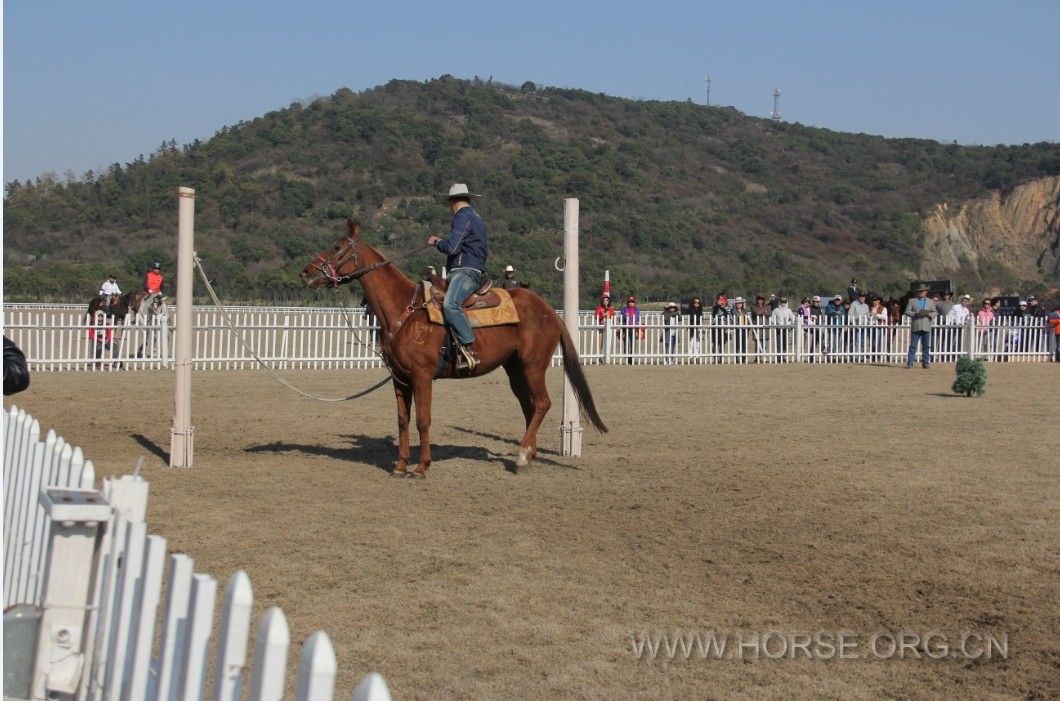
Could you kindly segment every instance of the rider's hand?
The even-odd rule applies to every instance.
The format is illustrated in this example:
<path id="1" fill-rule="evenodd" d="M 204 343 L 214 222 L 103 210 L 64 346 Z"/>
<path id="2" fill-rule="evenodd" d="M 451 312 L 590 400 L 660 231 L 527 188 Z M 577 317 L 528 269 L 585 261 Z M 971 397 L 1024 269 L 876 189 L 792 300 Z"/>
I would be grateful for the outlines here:
<path id="1" fill-rule="evenodd" d="M 434 246 L 437 242 L 441 240 L 441 238 L 437 236 L 432 235 L 427 239 L 426 244 L 428 246 Z"/>

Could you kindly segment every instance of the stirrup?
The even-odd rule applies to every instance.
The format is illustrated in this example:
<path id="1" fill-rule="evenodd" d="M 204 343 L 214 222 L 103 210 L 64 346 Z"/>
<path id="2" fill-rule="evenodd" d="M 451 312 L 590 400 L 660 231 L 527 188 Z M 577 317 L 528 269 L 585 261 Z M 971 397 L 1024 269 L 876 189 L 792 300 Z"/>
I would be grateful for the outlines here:
<path id="1" fill-rule="evenodd" d="M 457 342 L 457 346 L 459 354 L 458 369 L 465 369 L 472 372 L 480 361 L 480 360 L 473 349 Z"/>

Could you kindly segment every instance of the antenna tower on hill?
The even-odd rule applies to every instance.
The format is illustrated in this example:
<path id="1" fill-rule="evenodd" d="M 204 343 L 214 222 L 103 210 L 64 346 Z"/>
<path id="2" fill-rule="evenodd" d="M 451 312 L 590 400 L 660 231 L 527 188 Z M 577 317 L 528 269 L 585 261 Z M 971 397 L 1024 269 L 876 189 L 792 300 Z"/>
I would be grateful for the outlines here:
<path id="1" fill-rule="evenodd" d="M 710 107 L 711 103 L 710 95 L 711 89 L 711 76 L 705 76 L 706 90 L 706 106 Z"/>
<path id="2" fill-rule="evenodd" d="M 773 94 L 774 102 L 773 110 L 771 114 L 771 119 L 778 121 L 781 119 L 780 106 L 780 102 L 781 92 L 779 87 L 774 90 Z"/>

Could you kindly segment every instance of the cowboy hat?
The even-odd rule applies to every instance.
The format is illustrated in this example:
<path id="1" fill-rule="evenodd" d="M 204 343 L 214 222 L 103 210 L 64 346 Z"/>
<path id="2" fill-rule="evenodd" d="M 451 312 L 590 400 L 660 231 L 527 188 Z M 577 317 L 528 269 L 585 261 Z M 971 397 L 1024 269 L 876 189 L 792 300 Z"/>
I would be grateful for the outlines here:
<path id="1" fill-rule="evenodd" d="M 676 302 L 671 301 L 666 304 L 666 308 L 677 308 L 678 306 Z"/>
<path id="2" fill-rule="evenodd" d="M 504 272 L 514 272 L 515 270 L 513 266 L 511 265 L 507 265 L 504 270 Z"/>
<path id="3" fill-rule="evenodd" d="M 452 185 L 446 197 L 450 199 L 462 197 L 480 197 L 480 195 L 470 192 L 467 185 L 463 183 L 457 183 Z"/>
<path id="4" fill-rule="evenodd" d="M 916 289 L 917 292 L 924 291 L 929 291 L 930 288 L 925 284 L 920 284 Z"/>

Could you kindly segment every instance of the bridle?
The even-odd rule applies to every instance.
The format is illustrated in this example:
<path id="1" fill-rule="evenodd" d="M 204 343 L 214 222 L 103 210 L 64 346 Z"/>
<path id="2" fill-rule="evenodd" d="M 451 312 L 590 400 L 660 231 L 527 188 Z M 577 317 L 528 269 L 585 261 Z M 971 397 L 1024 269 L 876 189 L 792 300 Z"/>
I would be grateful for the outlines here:
<path id="1" fill-rule="evenodd" d="M 338 275 L 338 270 L 349 262 L 353 262 L 354 266 L 358 266 L 359 252 L 359 240 L 348 234 L 343 240 L 343 245 L 330 256 L 321 254 L 309 264 L 316 265 L 318 269 L 318 274 L 328 280 L 331 287 L 336 288 L 340 285 L 357 279 L 373 271 L 386 266 L 403 257 L 380 261 L 361 268 L 357 268 L 350 273 L 343 275 Z"/>

